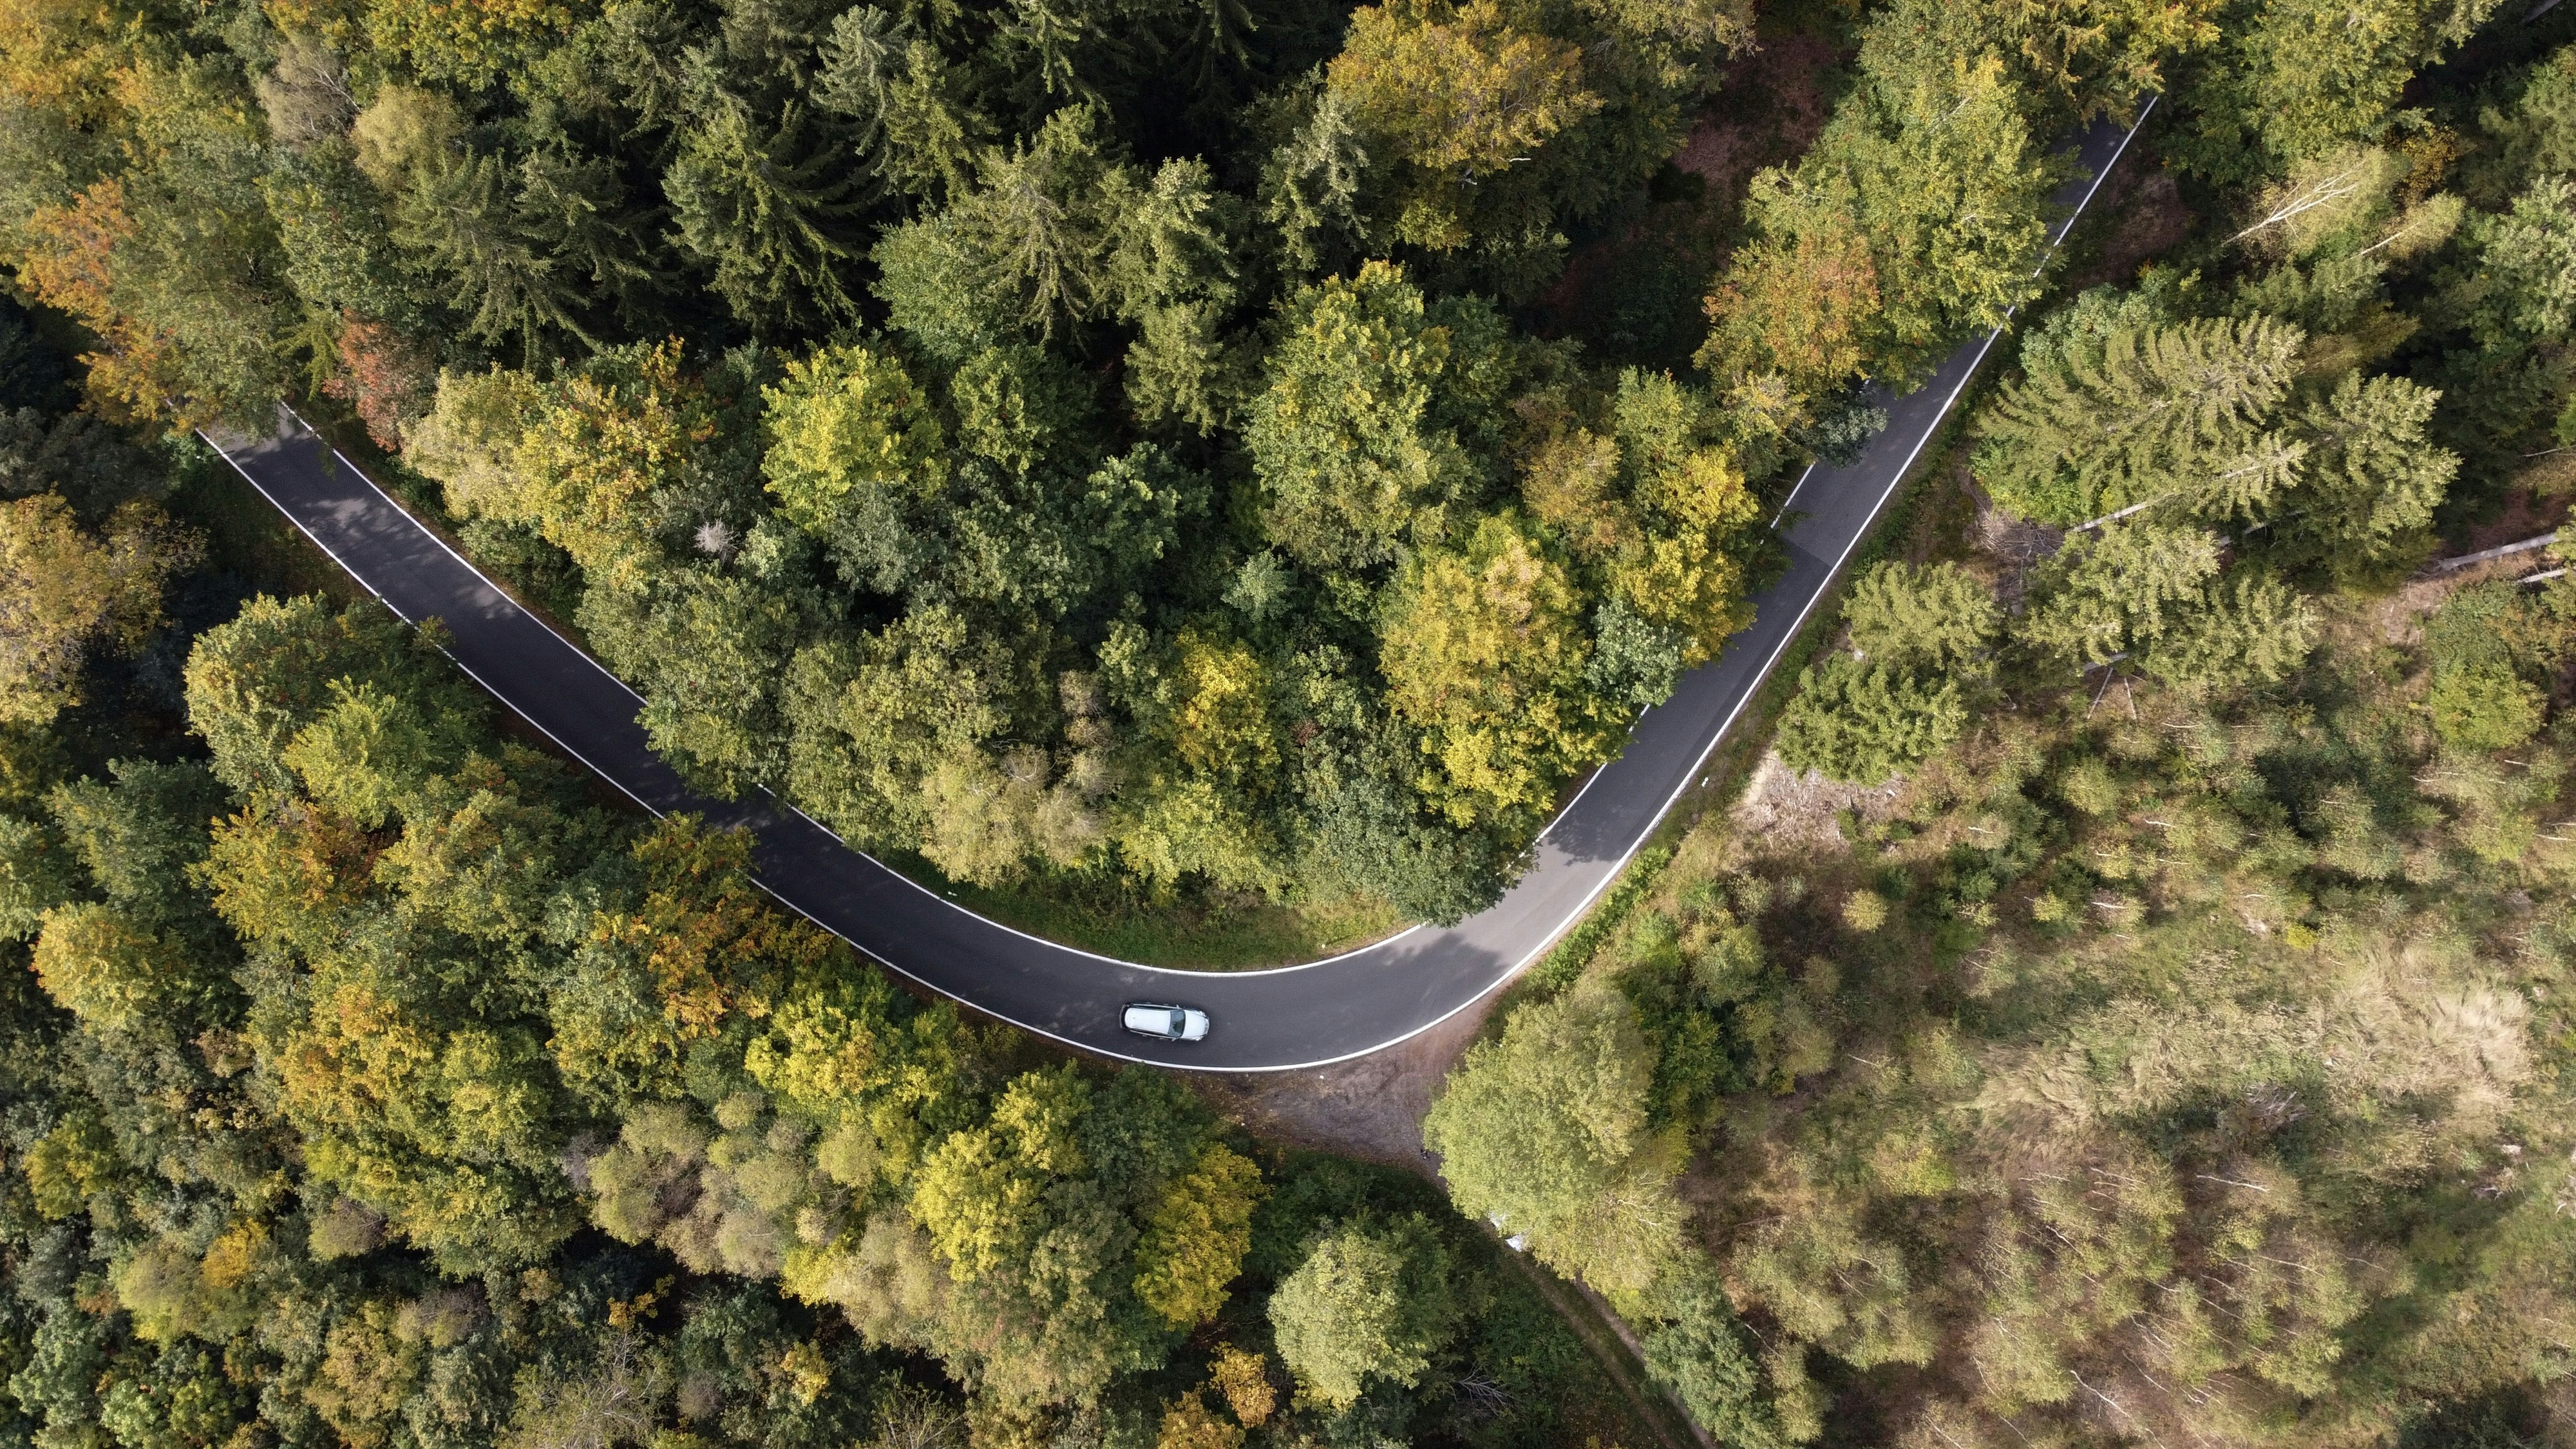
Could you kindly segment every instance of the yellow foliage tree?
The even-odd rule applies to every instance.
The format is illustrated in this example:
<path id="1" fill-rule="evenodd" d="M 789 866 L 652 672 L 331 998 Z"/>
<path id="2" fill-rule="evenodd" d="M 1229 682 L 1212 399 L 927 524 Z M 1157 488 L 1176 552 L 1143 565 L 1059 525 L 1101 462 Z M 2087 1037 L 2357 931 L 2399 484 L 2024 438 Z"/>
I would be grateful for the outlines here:
<path id="1" fill-rule="evenodd" d="M 754 1038 L 745 1051 L 745 1069 L 761 1086 L 820 1120 L 828 1121 L 840 1113 L 860 1106 L 866 1096 L 891 1084 L 893 1063 L 883 1038 L 888 1029 L 881 1000 L 851 992 L 808 991 L 796 992 L 769 1015 L 763 1034 Z"/>
<path id="2" fill-rule="evenodd" d="M 1000 1271 L 1020 1257 L 1045 1221 L 1042 1196 L 1050 1178 L 1079 1174 L 1086 1165 L 1073 1131 L 1089 1107 L 1089 1087 L 1068 1065 L 1060 1073 L 1029 1072 L 1014 1080 L 995 1107 L 987 1125 L 953 1133 L 925 1161 L 912 1186 L 911 1213 L 957 1278 L 965 1282 Z"/>
<path id="3" fill-rule="evenodd" d="M 1498 515 L 1481 520 L 1464 551 L 1418 555 L 1399 577 L 1379 659 L 1394 709 L 1424 732 L 1423 748 L 1434 760 L 1420 787 L 1456 825 L 1469 826 L 1544 811 L 1560 779 L 1608 750 L 1616 731 L 1590 715 L 1581 677 L 1590 650 L 1578 614 L 1581 601 L 1564 565 L 1547 557 L 1512 518 Z"/>
<path id="4" fill-rule="evenodd" d="M 1187 633 L 1180 640 L 1176 672 L 1181 696 L 1174 715 L 1177 753 L 1184 764 L 1205 776 L 1238 787 L 1276 767 L 1280 755 L 1268 714 L 1268 677 L 1260 659 L 1245 642 Z"/>
<path id="5" fill-rule="evenodd" d="M 1250 1244 L 1252 1215 L 1265 1191 L 1258 1166 L 1220 1143 L 1203 1146 L 1190 1172 L 1169 1183 L 1150 1212 L 1136 1251 L 1140 1265 L 1134 1284 L 1139 1299 L 1174 1326 L 1190 1326 L 1215 1316 Z"/>
<path id="6" fill-rule="evenodd" d="M 887 490 L 899 496 L 927 496 L 938 491 L 945 479 L 945 435 L 927 397 L 895 358 L 867 347 L 826 347 L 811 358 L 789 361 L 784 382 L 763 390 L 771 446 L 763 464 L 768 488 L 789 518 L 810 531 L 825 528 L 843 499 L 861 488 Z"/>
<path id="7" fill-rule="evenodd" d="M 1394 143 L 1401 158 L 1435 172 L 1486 175 L 1500 171 L 1567 126 L 1601 108 L 1602 100 L 1583 87 L 1581 52 L 1569 43 L 1524 31 L 1510 24 L 1495 0 L 1475 0 L 1453 9 L 1434 0 L 1388 0 L 1354 11 L 1345 48 L 1326 69 L 1330 85 L 1349 99 L 1363 126 Z"/>
<path id="8" fill-rule="evenodd" d="M 1714 327 L 1696 360 L 1713 374 L 1732 383 L 1763 375 L 1777 375 L 1801 397 L 1825 395 L 1868 370 L 1873 359 L 1880 287 L 1875 263 L 1846 184 L 1823 183 L 1803 189 L 1785 172 L 1768 169 L 1755 177 L 1745 210 L 1765 223 L 1757 239 L 1739 250 L 1705 306 Z"/>
<path id="9" fill-rule="evenodd" d="M 1168 1405 L 1158 1426 L 1155 1449 L 1237 1449 L 1246 1441 L 1243 1428 L 1228 1422 L 1211 1411 L 1202 1392 L 1193 1391 L 1174 1400 Z"/>
<path id="10" fill-rule="evenodd" d="M 1121 792 L 1108 832 L 1123 866 L 1137 877 L 1166 888 L 1192 872 L 1202 873 L 1225 889 L 1278 893 L 1286 884 L 1273 838 L 1217 785 L 1201 777 L 1164 775 L 1138 782 Z"/>
<path id="11" fill-rule="evenodd" d="M 465 1027 L 390 995 L 379 960 L 320 962 L 307 1014 L 259 1037 L 260 1055 L 277 1084 L 277 1109 L 302 1137 L 308 1173 L 384 1215 L 393 1231 L 461 1269 L 529 1261 L 546 1253 L 580 1221 L 566 1193 L 553 1188 L 560 1171 L 553 1125 L 560 1120 L 543 1043 L 527 1030 Z"/>
<path id="12" fill-rule="evenodd" d="M 139 1024 L 160 1004 L 163 993 L 183 975 L 165 946 L 151 934 L 135 928 L 107 906 L 84 903 L 61 907 L 48 913 L 33 952 L 32 966 L 45 993 L 94 1032 L 117 1033 Z"/>
<path id="13" fill-rule="evenodd" d="M 82 699 L 83 665 L 91 649 L 102 643 L 134 648 L 161 622 L 161 590 L 168 577 L 193 563 L 200 548 L 193 535 L 171 528 L 156 507 L 130 503 L 110 519 L 103 538 L 82 529 L 61 497 L 47 492 L 0 506 L 0 724 L 42 725 Z"/>
<path id="14" fill-rule="evenodd" d="M 693 816 L 671 816 L 633 848 L 650 884 L 637 910 L 602 912 L 592 920 L 593 942 L 640 953 L 652 981 L 669 1035 L 652 1049 L 676 1055 L 687 1044 L 716 1034 L 730 1016 L 763 1019 L 788 980 L 800 973 L 817 973 L 840 949 L 834 939 L 811 924 L 773 909 L 750 878 L 750 838 L 745 832 L 710 830 Z"/>
<path id="15" fill-rule="evenodd" d="M 641 511 L 647 495 L 687 466 L 692 450 L 715 435 L 696 386 L 681 375 L 680 345 L 673 341 L 640 354 L 632 378 L 609 382 L 579 377 L 564 385 L 521 440 L 516 459 L 529 491 L 527 501 L 546 536 L 573 556 L 593 582 L 623 587 L 640 586 L 651 561 L 650 524 Z"/>
<path id="16" fill-rule="evenodd" d="M 535 522 L 533 512 L 522 499 L 524 484 L 516 462 L 517 446 L 545 402 L 545 389 L 529 374 L 495 367 L 484 374 L 442 373 L 430 415 L 405 430 L 404 461 L 414 470 L 442 484 L 448 506 L 463 517 L 487 516 L 510 521 Z"/>
<path id="17" fill-rule="evenodd" d="M 84 1110 L 67 1116 L 27 1148 L 18 1164 L 39 1215 L 49 1221 L 60 1221 L 86 1210 L 92 1198 L 111 1189 L 124 1166 L 113 1137 L 95 1115 Z"/>
<path id="18" fill-rule="evenodd" d="M 1210 1384 L 1220 1392 L 1239 1421 L 1248 1428 L 1258 1429 L 1267 1423 L 1277 1406 L 1277 1390 L 1268 1376 L 1266 1356 L 1250 1353 L 1230 1344 L 1219 1348 L 1210 1365 Z"/>
<path id="19" fill-rule="evenodd" d="M 1715 656 L 1727 637 L 1750 621 L 1742 562 L 1732 548 L 1738 535 L 1759 517 L 1760 507 L 1731 454 L 1719 448 L 1691 452 L 1678 466 L 1652 475 L 1639 490 L 1653 520 L 1646 534 L 1622 548 L 1608 568 L 1613 591 L 1643 618 L 1676 631 L 1683 637 L 1682 663 L 1693 666 Z"/>
<path id="20" fill-rule="evenodd" d="M 414 71 L 427 78 L 452 81 L 471 87 L 487 86 L 546 41 L 567 34 L 590 6 L 573 7 L 555 0 L 367 0 L 363 24 L 377 50 L 407 58 Z"/>
<path id="21" fill-rule="evenodd" d="M 366 898 L 366 862 L 375 847 L 362 829 L 348 819 L 325 810 L 291 806 L 281 809 L 253 806 L 216 823 L 209 856 L 200 868 L 214 891 L 216 909 L 234 929 L 250 939 L 286 943 L 308 951 L 324 949 L 339 932 L 346 914 Z"/>
<path id="22" fill-rule="evenodd" d="M 1622 454 L 1617 441 L 1578 426 L 1553 433 L 1523 460 L 1522 495 L 1534 519 L 1552 528 L 1578 558 L 1591 561 L 1615 554 L 1636 542 L 1638 531 L 1633 512 L 1615 495 Z"/>
<path id="23" fill-rule="evenodd" d="M 130 62 L 120 7 L 93 0 L 0 0 L 0 93 L 32 110 L 52 111 L 74 125 L 95 126 L 109 119 L 116 110 L 114 76 Z"/>

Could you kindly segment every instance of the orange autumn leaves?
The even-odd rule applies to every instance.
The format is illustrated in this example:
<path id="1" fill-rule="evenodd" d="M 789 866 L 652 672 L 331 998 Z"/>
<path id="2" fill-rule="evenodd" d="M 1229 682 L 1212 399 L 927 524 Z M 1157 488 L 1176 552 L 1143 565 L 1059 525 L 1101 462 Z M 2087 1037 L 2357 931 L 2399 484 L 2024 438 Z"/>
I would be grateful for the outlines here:
<path id="1" fill-rule="evenodd" d="M 641 952 L 656 985 L 666 1019 L 679 1043 L 716 1035 L 727 1015 L 737 1012 L 761 1019 L 790 976 L 822 965 L 838 947 L 817 927 L 779 911 L 750 881 L 750 837 L 738 832 L 711 831 L 691 817 L 676 817 L 635 845 L 634 852 L 652 882 L 638 910 L 603 914 L 593 923 L 593 940 Z"/>
<path id="2" fill-rule="evenodd" d="M 173 339 L 120 308 L 116 299 L 115 250 L 137 233 L 120 178 L 110 176 L 91 185 L 66 206 L 41 208 L 30 221 L 18 279 L 42 302 L 73 315 L 102 340 L 103 350 L 83 355 L 92 394 L 127 419 L 149 418 L 175 403 Z"/>

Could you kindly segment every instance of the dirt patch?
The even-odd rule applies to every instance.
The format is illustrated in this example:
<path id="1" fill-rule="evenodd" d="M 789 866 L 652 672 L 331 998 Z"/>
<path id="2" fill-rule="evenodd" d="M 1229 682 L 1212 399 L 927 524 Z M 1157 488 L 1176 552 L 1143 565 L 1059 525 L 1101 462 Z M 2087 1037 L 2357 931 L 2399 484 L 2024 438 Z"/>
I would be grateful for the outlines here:
<path id="1" fill-rule="evenodd" d="M 2395 593 L 2377 602 L 2373 608 L 2373 621 L 2380 636 L 2391 646 L 2412 647 L 2421 642 L 2424 618 L 2437 609 L 2460 582 L 2455 576 L 2410 580 Z"/>
<path id="2" fill-rule="evenodd" d="M 2107 177 L 2091 211 L 2105 218 L 2092 257 L 2071 269 L 2063 291 L 2070 294 L 2098 284 L 2129 284 L 2143 264 L 2180 244 L 2187 237 L 2196 215 L 2183 204 L 2176 179 L 2143 144 L 2133 147 Z"/>
<path id="3" fill-rule="evenodd" d="M 2477 525 L 2468 531 L 2461 553 L 2471 553 L 2531 538 L 2561 528 L 2568 515 L 2570 499 L 2566 495 L 2542 496 L 2532 488 L 2519 483 L 2507 494 L 2503 510 L 2494 520 Z"/>
<path id="4" fill-rule="evenodd" d="M 2476 584 L 2517 581 L 2534 573 L 2560 567 L 2548 552 L 2533 550 L 2492 559 L 2446 572 L 2420 574 L 2373 604 L 2370 617 L 2379 637 L 2391 645 L 2410 648 L 2422 643 L 2424 620 L 2461 589 Z"/>
<path id="5" fill-rule="evenodd" d="M 2561 446 L 2530 455 L 2514 478 L 2515 486 L 2527 490 L 2536 497 L 2547 500 L 2563 509 L 2568 498 L 2576 495 L 2576 446 Z"/>
<path id="6" fill-rule="evenodd" d="M 2117 280 L 2129 280 L 2145 262 L 2180 244 L 2188 235 L 2195 216 L 2181 201 L 2176 178 L 2160 169 L 2146 176 L 2114 220 L 2114 231 L 2105 241 L 2103 266 Z"/>
<path id="7" fill-rule="evenodd" d="M 2057 289 L 2067 298 L 2091 286 L 2128 286 L 2145 264 L 2177 247 L 2191 233 L 2195 215 L 2182 201 L 2182 190 L 2146 140 L 2134 143 L 2106 177 L 2065 253 L 2066 276 Z"/>
<path id="8" fill-rule="evenodd" d="M 1475 1039 L 1501 993 L 1497 992 L 1395 1048 L 1318 1069 L 1251 1076 L 1194 1076 L 1186 1079 L 1217 1112 L 1256 1135 L 1433 1175 L 1435 1168 L 1422 1146 L 1421 1123 L 1451 1065 Z"/>
<path id="9" fill-rule="evenodd" d="M 1995 564 L 1999 572 L 1995 580 L 1999 602 L 2009 611 L 2017 611 L 2026 592 L 2029 573 L 2038 563 L 2056 553 L 2066 539 L 2064 530 L 2014 517 L 1985 502 L 1978 511 L 1972 544 Z"/>
<path id="10" fill-rule="evenodd" d="M 1715 97 L 1703 111 L 1672 162 L 1680 171 L 1700 177 L 1708 186 L 1709 198 L 1732 213 L 1756 170 L 1802 155 L 1822 129 L 1830 113 L 1821 79 L 1838 57 L 1825 38 L 1807 33 L 1772 38 L 1722 67 Z"/>
<path id="11" fill-rule="evenodd" d="M 1791 770 L 1774 750 L 1765 753 L 1730 814 L 1730 821 L 1749 840 L 1759 840 L 1769 851 L 1794 846 L 1834 846 L 1842 840 L 1837 816 L 1844 810 L 1855 810 L 1867 819 L 1883 819 L 1893 809 L 1901 786 L 1896 781 L 1877 787 L 1844 785 L 1813 774 L 1801 775 Z"/>
<path id="12" fill-rule="evenodd" d="M 1748 182 L 1761 167 L 1792 162 L 1812 144 L 1829 115 L 1826 76 L 1838 57 L 1831 43 L 1819 36 L 1792 34 L 1771 38 L 1725 65 L 1715 93 L 1694 121 L 1665 171 L 1648 188 L 1649 202 L 1629 220 L 1571 252 L 1560 275 L 1529 304 L 1529 321 L 1545 335 L 1578 338 L 1603 356 L 1655 366 L 1677 366 L 1686 361 L 1702 330 L 1700 303 L 1733 243 Z"/>

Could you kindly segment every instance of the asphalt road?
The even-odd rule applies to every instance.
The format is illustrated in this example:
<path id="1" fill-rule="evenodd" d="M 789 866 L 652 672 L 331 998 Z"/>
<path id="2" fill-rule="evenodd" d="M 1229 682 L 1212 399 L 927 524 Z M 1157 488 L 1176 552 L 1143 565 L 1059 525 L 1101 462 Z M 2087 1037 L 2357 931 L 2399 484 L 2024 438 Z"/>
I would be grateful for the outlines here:
<path id="1" fill-rule="evenodd" d="M 1787 501 L 1787 571 L 1755 599 L 1755 619 L 1715 661 L 1684 676 L 1671 700 L 1641 716 L 1622 755 L 1601 769 L 1535 842 L 1527 869 L 1494 906 L 1451 927 L 1418 927 L 1364 949 L 1304 965 L 1235 973 L 1176 971 L 1114 960 L 1032 937 L 971 913 L 850 847 L 807 817 L 766 800 L 720 803 L 693 794 L 651 751 L 636 718 L 642 700 L 600 665 L 520 607 L 282 407 L 278 437 L 218 443 L 246 478 L 331 557 L 405 620 L 442 619 L 457 663 L 525 720 L 653 813 L 688 811 L 756 832 L 758 879 L 781 900 L 905 977 L 1019 1027 L 1104 1056 L 1198 1070 L 1256 1072 L 1322 1065 L 1389 1047 L 1476 1003 L 1537 958 L 1605 889 L 1700 769 L 1876 519 L 1996 341 L 1994 334 L 1960 347 L 1921 389 L 1884 403 L 1890 422 L 1851 465 L 1810 468 Z M 1118 1008 L 1138 999 L 1202 1007 L 1214 1024 L 1203 1043 L 1170 1045 L 1123 1032 Z M 2135 131 L 2103 123 L 2081 138 L 2078 177 L 2062 191 L 2059 241 Z"/>

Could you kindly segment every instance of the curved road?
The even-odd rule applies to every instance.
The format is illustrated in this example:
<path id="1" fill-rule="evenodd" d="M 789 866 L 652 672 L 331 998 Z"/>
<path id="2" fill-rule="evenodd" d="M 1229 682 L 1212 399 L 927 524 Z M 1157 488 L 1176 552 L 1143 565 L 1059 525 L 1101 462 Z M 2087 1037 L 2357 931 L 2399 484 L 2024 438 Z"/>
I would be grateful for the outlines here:
<path id="1" fill-rule="evenodd" d="M 1422 926 L 1355 952 L 1303 965 L 1243 973 L 1178 971 L 1117 961 L 1029 936 L 971 913 L 850 847 L 801 813 L 762 802 L 721 803 L 694 795 L 651 751 L 636 718 L 641 699 L 584 653 L 524 610 L 282 407 L 278 437 L 218 442 L 233 465 L 316 544 L 406 621 L 440 618 L 453 636 L 452 656 L 478 682 L 563 748 L 656 815 L 688 810 L 756 833 L 759 881 L 782 901 L 902 975 L 1011 1024 L 1100 1055 L 1187 1069 L 1251 1073 L 1317 1066 L 1393 1046 L 1474 1004 L 1537 958 L 1606 888 L 1697 773 L 1881 512 L 2000 334 L 1965 344 L 1914 394 L 1883 401 L 1891 421 L 1850 466 L 1809 468 L 1789 498 L 1788 570 L 1755 599 L 1756 617 L 1717 660 L 1684 676 L 1671 700 L 1641 715 L 1623 754 L 1600 770 L 1535 842 L 1525 872 L 1494 906 L 1449 928 Z M 1134 1000 L 1171 1001 L 1207 1009 L 1214 1030 L 1199 1044 L 1166 1044 L 1124 1033 L 1117 1010 Z M 2061 191 L 2059 241 L 2136 131 L 2101 123 L 2077 145 L 2079 175 Z"/>

